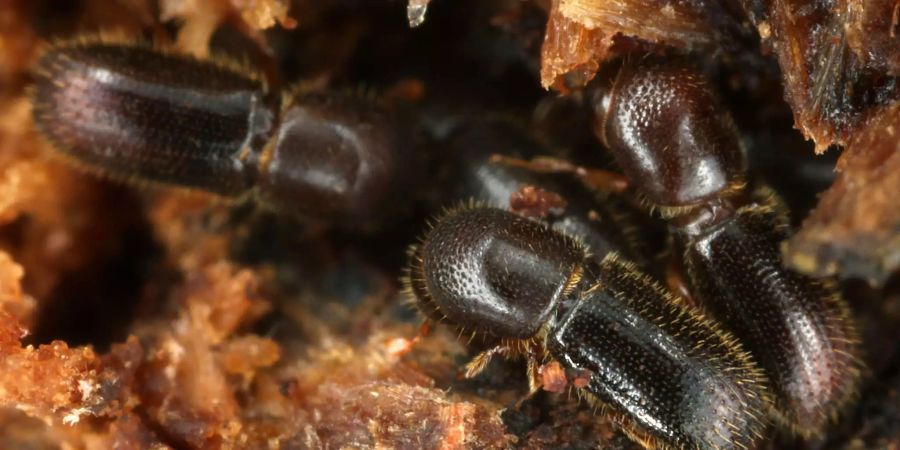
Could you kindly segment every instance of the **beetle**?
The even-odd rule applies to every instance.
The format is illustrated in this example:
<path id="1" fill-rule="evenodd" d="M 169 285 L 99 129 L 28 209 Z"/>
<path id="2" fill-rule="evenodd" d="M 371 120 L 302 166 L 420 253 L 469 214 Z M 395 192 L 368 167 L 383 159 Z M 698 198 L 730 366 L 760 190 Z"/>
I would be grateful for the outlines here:
<path id="1" fill-rule="evenodd" d="M 94 37 L 83 37 L 51 46 L 37 61 L 32 96 L 34 124 L 60 155 L 91 172 L 133 182 L 161 184 L 210 192 L 228 198 L 252 197 L 274 210 L 314 223 L 367 223 L 389 214 L 394 197 L 404 190 L 414 158 L 389 112 L 373 98 L 339 91 L 307 91 L 300 89 L 272 93 L 256 70 L 221 57 L 200 59 L 134 43 Z"/>
<path id="2" fill-rule="evenodd" d="M 613 79 L 589 96 L 595 114 L 594 131 L 645 201 L 666 217 L 682 251 L 689 280 L 704 310 L 734 332 L 769 377 L 775 395 L 776 419 L 802 436 L 818 435 L 830 418 L 839 413 L 858 391 L 860 371 L 856 330 L 848 309 L 833 282 L 803 275 L 785 268 L 778 246 L 788 237 L 786 213 L 773 193 L 765 187 L 752 191 L 747 187 L 745 158 L 734 122 L 701 73 L 684 63 L 647 59 L 626 62 Z"/>
<path id="3" fill-rule="evenodd" d="M 476 356 L 468 366 L 466 376 L 476 376 L 495 355 L 527 357 L 532 393 L 538 389 L 537 366 L 552 359 L 568 370 L 588 378 L 579 393 L 594 404 L 605 406 L 630 437 L 650 448 L 752 449 L 762 439 L 769 399 L 764 376 L 733 336 L 632 265 L 610 252 L 599 263 L 589 257 L 580 241 L 535 221 L 496 208 L 461 207 L 444 214 L 413 249 L 407 280 L 408 291 L 415 296 L 420 310 L 431 319 L 459 328 L 462 332 L 480 334 L 495 345 Z"/>

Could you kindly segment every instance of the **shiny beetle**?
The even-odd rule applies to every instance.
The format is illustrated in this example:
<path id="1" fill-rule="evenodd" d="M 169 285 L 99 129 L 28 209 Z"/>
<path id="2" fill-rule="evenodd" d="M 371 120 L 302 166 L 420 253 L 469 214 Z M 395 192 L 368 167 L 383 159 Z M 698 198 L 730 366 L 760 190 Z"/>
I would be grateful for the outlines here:
<path id="1" fill-rule="evenodd" d="M 265 205 L 311 222 L 342 223 L 366 222 L 386 214 L 394 195 L 402 190 L 406 177 L 399 176 L 411 161 L 391 116 L 371 98 L 333 92 L 270 92 L 255 71 L 219 58 L 203 60 L 127 43 L 106 42 L 100 39 L 82 39 L 52 47 L 38 60 L 33 91 L 34 123 L 60 154 L 87 170 L 120 179 L 197 189 L 233 198 L 254 194 Z"/>
<path id="2" fill-rule="evenodd" d="M 745 159 L 733 121 L 700 73 L 685 65 L 648 59 L 638 62 L 626 62 L 607 88 L 598 89 L 591 98 L 596 115 L 595 132 L 645 201 L 667 218 L 682 250 L 688 279 L 704 310 L 734 333 L 767 375 L 774 394 L 776 420 L 803 436 L 819 433 L 830 418 L 835 416 L 856 392 L 859 382 L 858 344 L 854 324 L 834 284 L 785 269 L 778 245 L 787 238 L 787 219 L 774 196 L 763 187 L 752 192 L 747 188 Z"/>
<path id="3" fill-rule="evenodd" d="M 538 390 L 537 369 L 545 361 L 558 361 L 567 371 L 587 380 L 578 391 L 593 404 L 605 405 L 629 436 L 649 448 L 752 449 L 762 437 L 769 400 L 762 373 L 729 333 L 612 252 L 596 264 L 577 240 L 542 224 L 499 209 L 462 207 L 445 214 L 413 249 L 407 284 L 421 311 L 431 319 L 453 325 L 465 333 L 476 333 L 496 345 L 476 356 L 468 366 L 467 376 L 475 376 L 496 355 L 527 357 L 532 391 Z"/>

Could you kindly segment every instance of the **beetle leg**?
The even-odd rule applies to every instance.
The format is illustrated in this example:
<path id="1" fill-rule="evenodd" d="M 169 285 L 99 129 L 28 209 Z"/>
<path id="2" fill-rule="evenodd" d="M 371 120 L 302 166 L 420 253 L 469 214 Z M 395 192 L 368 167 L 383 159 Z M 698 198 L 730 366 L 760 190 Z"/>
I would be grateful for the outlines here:
<path id="1" fill-rule="evenodd" d="M 574 175 L 589 188 L 602 192 L 610 192 L 621 193 L 628 189 L 629 185 L 627 178 L 620 174 L 610 171 L 577 165 L 559 158 L 547 156 L 541 156 L 526 160 L 494 153 L 489 160 L 493 163 L 502 164 L 525 169 L 540 173 L 568 173 Z"/>

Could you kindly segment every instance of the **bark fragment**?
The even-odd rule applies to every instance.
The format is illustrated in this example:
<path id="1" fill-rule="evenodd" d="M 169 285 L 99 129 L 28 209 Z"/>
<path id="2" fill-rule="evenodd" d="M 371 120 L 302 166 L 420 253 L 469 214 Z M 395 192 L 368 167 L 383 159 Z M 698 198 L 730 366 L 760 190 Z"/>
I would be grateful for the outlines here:
<path id="1" fill-rule="evenodd" d="M 896 102 L 878 111 L 853 137 L 838 162 L 837 169 L 840 173 L 834 184 L 821 198 L 818 206 L 805 221 L 799 233 L 787 243 L 787 261 L 797 269 L 819 275 L 859 276 L 881 284 L 900 264 L 900 208 L 896 207 L 900 195 L 900 102 Z"/>

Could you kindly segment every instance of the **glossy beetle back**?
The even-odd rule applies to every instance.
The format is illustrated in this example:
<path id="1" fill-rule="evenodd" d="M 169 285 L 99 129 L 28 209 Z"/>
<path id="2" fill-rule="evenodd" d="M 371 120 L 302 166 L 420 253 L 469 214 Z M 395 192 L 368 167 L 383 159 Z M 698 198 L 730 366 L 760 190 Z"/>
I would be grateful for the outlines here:
<path id="1" fill-rule="evenodd" d="M 741 185 L 746 164 L 733 122 L 728 112 L 723 109 L 702 75 L 685 66 L 645 62 L 637 64 L 625 63 L 606 94 L 598 96 L 593 106 L 597 113 L 595 130 L 626 175 L 653 204 L 664 207 L 684 207 L 707 201 Z"/>
<path id="2" fill-rule="evenodd" d="M 62 154 L 84 167 L 118 178 L 198 188 L 229 196 L 240 195 L 252 186 L 255 170 L 252 156 L 261 149 L 274 123 L 274 113 L 266 101 L 263 84 L 251 74 L 239 71 L 226 64 L 198 60 L 190 57 L 163 53 L 142 46 L 86 41 L 52 47 L 37 62 L 33 95 L 35 124 Z"/>
<path id="3" fill-rule="evenodd" d="M 855 393 L 859 382 L 858 344 L 855 331 L 846 306 L 833 286 L 786 269 L 781 261 L 778 245 L 787 237 L 778 214 L 769 207 L 751 204 L 738 210 L 733 219 L 722 226 L 703 235 L 693 237 L 688 243 L 685 257 L 689 272 L 705 309 L 736 334 L 770 379 L 779 417 L 796 431 L 805 435 L 813 434 L 821 430 L 830 417 L 834 416 Z"/>
<path id="4" fill-rule="evenodd" d="M 598 284 L 584 294 L 560 320 L 548 339 L 548 352 L 570 371 L 588 375 L 586 391 L 588 397 L 610 407 L 638 441 L 649 443 L 651 448 L 753 449 L 765 426 L 764 419 L 769 400 L 762 374 L 732 336 L 692 309 L 678 302 L 659 285 L 627 263 L 620 262 L 610 255 L 600 264 Z"/>
<path id="5" fill-rule="evenodd" d="M 416 170 L 402 151 L 396 128 L 385 111 L 369 99 L 347 94 L 316 92 L 295 96 L 291 99 L 282 114 L 282 121 L 261 163 L 260 193 L 263 200 L 279 210 L 291 212 L 296 215 L 327 220 L 368 218 L 378 213 L 395 190 L 399 180 L 407 176 L 402 169 Z"/>
<path id="6" fill-rule="evenodd" d="M 487 208 L 459 208 L 441 217 L 415 250 L 410 273 L 410 283 L 422 310 L 433 318 L 444 319 L 457 326 L 503 339 L 526 339 L 535 336 L 554 312 L 557 304 L 579 280 L 585 255 L 581 246 L 571 238 L 551 230 L 541 224 L 502 210 Z"/>
<path id="7" fill-rule="evenodd" d="M 491 161 L 493 154 L 525 159 L 549 155 L 549 150 L 527 135 L 525 131 L 503 120 L 472 119 L 459 124 L 445 139 L 448 166 L 455 166 L 451 173 L 454 199 L 476 198 L 500 209 L 511 209 L 510 198 L 527 185 L 560 195 L 566 204 L 559 212 L 545 218 L 552 228 L 571 236 L 578 236 L 592 255 L 598 262 L 610 252 L 616 252 L 633 261 L 642 262 L 648 258 L 633 233 L 634 227 L 630 220 L 631 212 L 624 207 L 618 199 L 609 197 L 601 198 L 569 174 L 556 174 L 538 173 L 528 169 Z"/>

